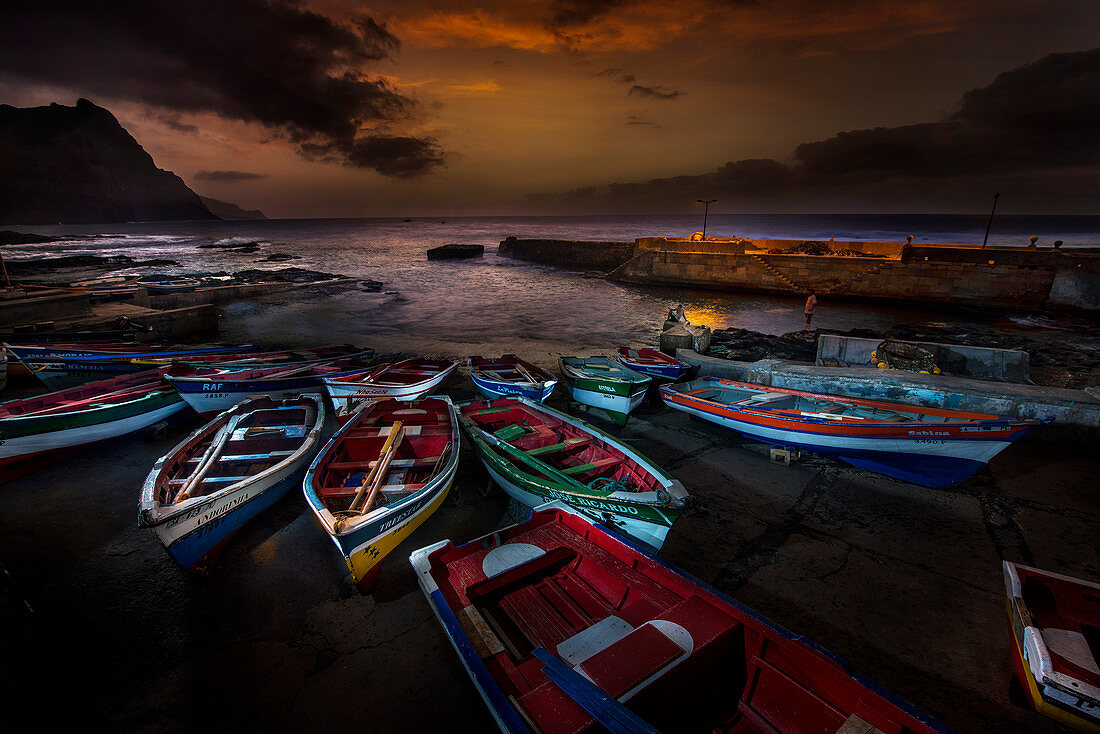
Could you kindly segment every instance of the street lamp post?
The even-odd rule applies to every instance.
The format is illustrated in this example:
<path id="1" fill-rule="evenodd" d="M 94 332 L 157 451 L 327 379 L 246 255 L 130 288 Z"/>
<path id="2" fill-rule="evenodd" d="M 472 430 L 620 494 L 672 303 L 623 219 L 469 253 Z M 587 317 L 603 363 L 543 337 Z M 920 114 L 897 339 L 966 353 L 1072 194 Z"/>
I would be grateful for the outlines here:
<path id="1" fill-rule="evenodd" d="M 994 215 L 998 198 L 999 200 L 1000 193 L 993 193 L 993 204 L 983 240 L 982 249 L 985 249 Z"/>
<path id="2" fill-rule="evenodd" d="M 709 209 L 709 203 L 715 203 L 719 200 L 716 197 L 715 199 L 707 200 L 697 199 L 698 203 L 704 203 L 705 206 L 704 213 L 703 240 L 705 241 L 706 237 L 707 220 L 707 216 Z"/>

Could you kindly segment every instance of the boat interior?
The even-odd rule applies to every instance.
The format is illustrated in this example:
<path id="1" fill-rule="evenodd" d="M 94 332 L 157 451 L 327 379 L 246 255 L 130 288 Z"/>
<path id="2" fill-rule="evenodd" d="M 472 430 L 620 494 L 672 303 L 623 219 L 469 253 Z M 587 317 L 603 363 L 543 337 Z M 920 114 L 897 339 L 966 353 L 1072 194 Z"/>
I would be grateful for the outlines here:
<path id="1" fill-rule="evenodd" d="M 531 383 L 550 381 L 555 379 L 552 375 L 534 365 L 516 358 L 503 357 L 499 359 L 472 358 L 470 363 L 471 369 L 483 374 L 488 379 L 508 382 Z"/>
<path id="2" fill-rule="evenodd" d="M 456 363 L 444 361 L 422 360 L 410 360 L 383 367 L 368 373 L 358 373 L 338 378 L 338 381 L 350 383 L 367 382 L 376 384 L 406 386 L 424 382 L 438 375 L 451 367 Z"/>
<path id="3" fill-rule="evenodd" d="M 313 491 L 332 514 L 346 511 L 378 462 L 397 420 L 403 424 L 393 457 L 381 482 L 378 499 L 375 507 L 393 505 L 419 492 L 443 467 L 452 448 L 453 418 L 448 402 L 438 398 L 428 398 L 410 403 L 389 399 L 375 401 L 353 416 L 336 443 L 318 465 L 313 477 Z"/>
<path id="4" fill-rule="evenodd" d="M 620 356 L 634 362 L 650 365 L 670 365 L 680 363 L 676 359 L 657 350 L 649 348 L 644 348 L 640 350 L 629 348 L 620 348 L 619 352 Z"/>
<path id="5" fill-rule="evenodd" d="M 502 398 L 491 402 L 472 403 L 460 408 L 463 420 L 494 436 L 498 441 L 508 444 L 513 450 L 496 448 L 497 453 L 525 472 L 559 484 L 574 481 L 593 489 L 604 485 L 609 493 L 617 491 L 650 492 L 661 486 L 658 478 L 620 451 L 602 441 L 599 437 L 556 417 L 511 398 Z"/>
<path id="6" fill-rule="evenodd" d="M 1016 571 L 1020 579 L 1024 605 L 1034 625 L 1040 629 L 1055 670 L 1083 681 L 1096 688 L 1100 687 L 1100 589 L 1016 565 Z"/>
<path id="7" fill-rule="evenodd" d="M 262 472 L 284 461 L 304 444 L 317 421 L 318 406 L 316 402 L 302 398 L 282 403 L 265 397 L 253 402 L 254 408 L 245 414 L 229 415 L 198 436 L 165 467 L 158 479 L 156 498 L 163 505 L 175 504 L 191 497 L 207 496 Z"/>
<path id="8" fill-rule="evenodd" d="M 848 402 L 839 399 L 833 400 L 816 399 L 808 396 L 762 390 L 743 389 L 717 384 L 707 381 L 698 381 L 670 387 L 674 391 L 684 395 L 724 405 L 767 411 L 775 411 L 810 417 L 818 416 L 835 419 L 897 423 L 948 423 L 975 422 L 983 419 L 968 417 L 964 415 L 939 415 L 918 411 L 907 411 Z"/>
<path id="9" fill-rule="evenodd" d="M 541 512 L 522 525 L 509 528 L 461 547 L 447 546 L 430 555 L 430 572 L 486 669 L 533 731 L 552 734 L 606 731 L 600 720 L 579 704 L 599 699 L 617 715 L 623 707 L 660 731 L 748 734 L 803 732 L 878 731 L 869 727 L 841 729 L 855 721 L 870 723 L 888 734 L 910 733 L 903 714 L 869 692 L 829 658 L 814 651 L 800 639 L 787 638 L 745 610 L 715 596 L 647 556 L 613 542 L 576 517 L 562 512 Z"/>
<path id="10" fill-rule="evenodd" d="M 562 358 L 562 365 L 581 372 L 588 372 L 594 375 L 622 380 L 628 380 L 632 382 L 650 382 L 650 377 L 633 371 L 607 358 L 595 357 L 586 359 L 570 358 Z"/>
<path id="11" fill-rule="evenodd" d="M 10 401 L 0 406 L 0 419 L 25 416 L 45 416 L 114 405 L 143 396 L 160 387 L 167 390 L 171 387 L 162 381 L 161 372 L 145 372 L 128 375 L 111 380 L 89 383 L 58 393 L 52 393 L 28 399 Z"/>

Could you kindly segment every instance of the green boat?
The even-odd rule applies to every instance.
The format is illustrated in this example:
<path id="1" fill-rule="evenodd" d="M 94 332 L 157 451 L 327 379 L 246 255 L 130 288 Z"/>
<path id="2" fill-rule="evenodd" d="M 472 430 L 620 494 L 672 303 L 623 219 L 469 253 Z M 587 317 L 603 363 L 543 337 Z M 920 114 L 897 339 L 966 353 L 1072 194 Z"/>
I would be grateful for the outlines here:
<path id="1" fill-rule="evenodd" d="M 659 550 L 669 530 L 691 500 L 683 485 L 636 451 L 580 420 L 523 397 L 505 397 L 494 400 L 459 404 L 455 408 L 460 424 L 472 440 L 477 454 L 496 483 L 515 500 L 532 507 L 557 499 L 614 529 Z"/>
<path id="2" fill-rule="evenodd" d="M 577 402 L 604 411 L 619 426 L 625 425 L 630 412 L 641 403 L 652 380 L 649 376 L 630 369 L 608 358 L 592 356 L 587 358 L 567 357 L 560 358 L 561 371 Z"/>

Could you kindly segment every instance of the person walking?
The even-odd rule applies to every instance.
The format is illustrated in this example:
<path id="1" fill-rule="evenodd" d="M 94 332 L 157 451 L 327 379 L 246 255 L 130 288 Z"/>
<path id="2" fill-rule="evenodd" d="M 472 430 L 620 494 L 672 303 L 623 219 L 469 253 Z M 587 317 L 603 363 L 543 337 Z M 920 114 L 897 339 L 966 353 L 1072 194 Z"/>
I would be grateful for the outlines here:
<path id="1" fill-rule="evenodd" d="M 817 300 L 815 290 L 811 288 L 809 291 L 809 295 L 806 300 L 804 309 L 805 319 L 805 325 L 804 330 L 810 330 L 812 317 L 813 318 L 817 303 Z"/>

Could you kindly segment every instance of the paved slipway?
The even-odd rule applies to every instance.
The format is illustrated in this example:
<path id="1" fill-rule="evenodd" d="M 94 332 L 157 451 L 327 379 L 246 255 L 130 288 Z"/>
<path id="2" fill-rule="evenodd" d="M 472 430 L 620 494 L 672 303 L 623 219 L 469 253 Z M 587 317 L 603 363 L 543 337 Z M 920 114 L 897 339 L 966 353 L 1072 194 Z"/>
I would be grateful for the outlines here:
<path id="1" fill-rule="evenodd" d="M 466 541 L 511 521 L 501 492 L 482 496 L 488 480 L 471 453 L 465 451 L 451 500 L 387 559 L 373 597 L 356 592 L 343 561 L 310 518 L 300 493 L 290 494 L 237 535 L 209 578 L 187 578 L 136 521 L 139 488 L 151 464 L 196 424 L 188 418 L 157 440 L 145 435 L 114 440 L 0 487 L 0 560 L 14 582 L 0 583 L 0 731 L 27 720 L 97 731 L 155 732 L 220 731 L 369 732 L 492 731 L 492 722 L 417 587 L 406 557 L 411 550 L 445 537 Z M 976 477 L 955 490 L 925 489 L 812 457 L 788 467 L 771 463 L 766 447 L 647 402 L 621 430 L 593 418 L 681 479 L 697 501 L 670 533 L 661 556 L 849 660 L 854 667 L 961 732 L 1057 732 L 1059 727 L 1015 703 L 999 560 L 1005 558 L 1072 575 L 1100 578 L 1100 503 L 1094 490 L 1100 459 L 1074 447 L 1024 441 L 1004 452 Z M 441 388 L 458 400 L 473 396 L 466 374 L 458 374 Z M 550 403 L 565 408 L 566 396 L 560 389 Z"/>

